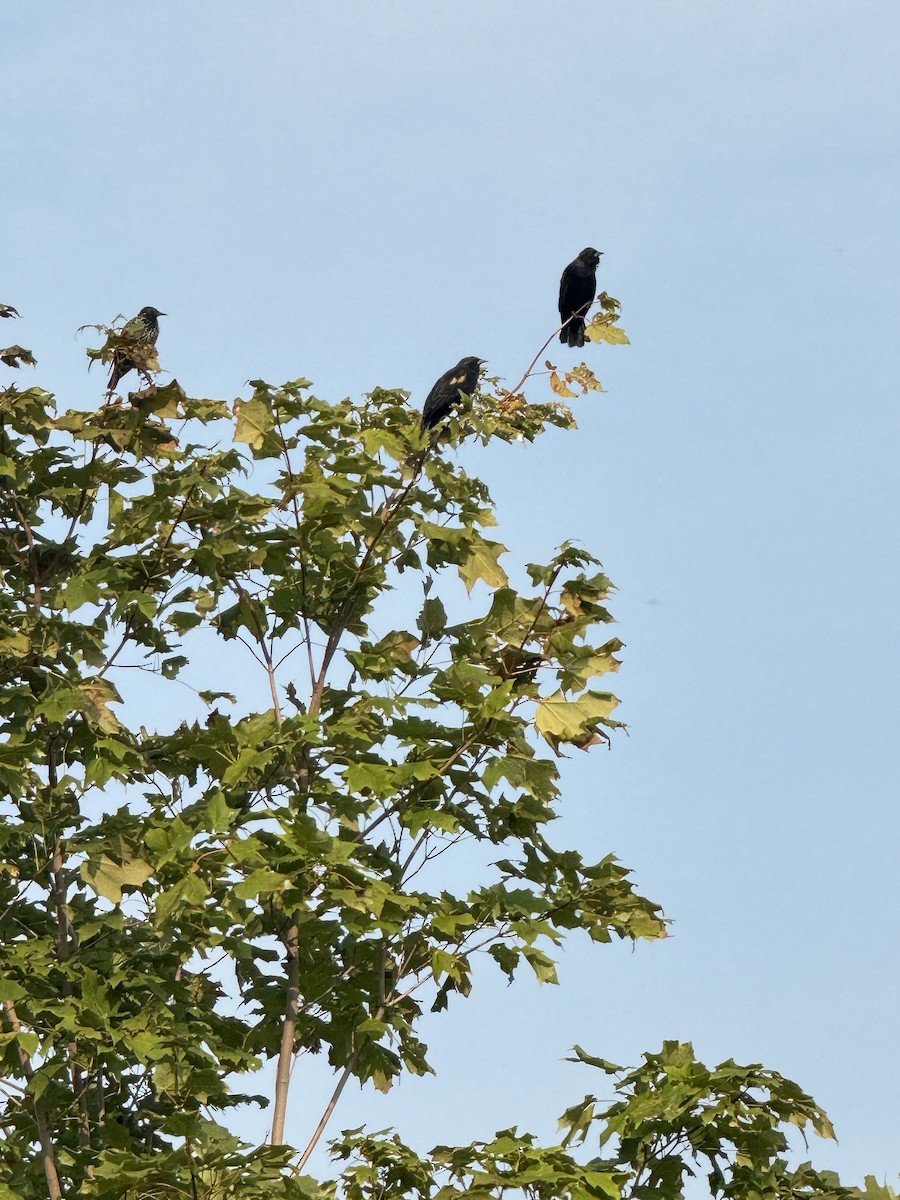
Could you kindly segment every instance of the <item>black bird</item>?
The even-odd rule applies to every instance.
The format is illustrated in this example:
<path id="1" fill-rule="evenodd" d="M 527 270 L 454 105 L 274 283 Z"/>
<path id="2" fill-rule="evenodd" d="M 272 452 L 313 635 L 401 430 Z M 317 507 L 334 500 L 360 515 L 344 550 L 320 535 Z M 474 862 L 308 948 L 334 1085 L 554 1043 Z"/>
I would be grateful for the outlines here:
<path id="1" fill-rule="evenodd" d="M 559 311 L 563 325 L 558 340 L 571 347 L 582 347 L 585 342 L 585 315 L 595 297 L 596 289 L 596 272 L 602 252 L 588 246 L 565 269 L 560 280 Z"/>
<path id="2" fill-rule="evenodd" d="M 475 357 L 465 357 L 454 367 L 441 376 L 432 387 L 426 399 L 423 410 L 420 431 L 434 427 L 449 414 L 451 409 L 459 400 L 461 395 L 469 396 L 473 394 L 477 387 L 480 366 L 485 361 Z"/>
<path id="3" fill-rule="evenodd" d="M 146 306 L 141 309 L 137 316 L 128 321 L 121 331 L 121 337 L 137 345 L 146 346 L 155 346 L 159 334 L 158 317 L 166 314 L 151 306 Z M 114 352 L 107 392 L 112 393 L 123 376 L 136 368 L 143 373 L 124 348 L 119 348 Z"/>

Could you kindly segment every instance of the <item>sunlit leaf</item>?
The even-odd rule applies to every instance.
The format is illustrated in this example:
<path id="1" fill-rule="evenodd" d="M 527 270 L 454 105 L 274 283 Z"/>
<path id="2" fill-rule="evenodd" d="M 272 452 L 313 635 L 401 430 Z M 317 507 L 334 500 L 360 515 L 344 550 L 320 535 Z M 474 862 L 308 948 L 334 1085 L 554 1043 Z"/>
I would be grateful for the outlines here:
<path id="1" fill-rule="evenodd" d="M 541 700 L 535 716 L 535 727 L 552 744 L 560 742 L 574 741 L 584 734 L 587 726 L 591 723 L 608 718 L 619 703 L 617 698 L 607 693 L 588 692 L 576 699 L 567 699 L 561 692 Z"/>
<path id="2" fill-rule="evenodd" d="M 94 888 L 97 893 L 106 899 L 117 904 L 121 902 L 124 888 L 139 888 L 153 876 L 153 869 L 149 864 L 138 858 L 130 858 L 117 863 L 104 854 L 95 865 L 90 861 L 84 862 L 80 869 L 81 877 Z"/>
<path id="3" fill-rule="evenodd" d="M 567 381 L 578 383 L 582 389 L 582 395 L 591 390 L 601 392 L 604 390 L 594 374 L 583 362 L 575 367 L 570 369 L 566 374 Z"/>
<path id="4" fill-rule="evenodd" d="M 615 345 L 623 345 L 630 344 L 627 336 L 623 330 L 616 325 L 610 323 L 604 314 L 598 314 L 586 325 L 585 336 L 591 341 L 595 343 L 603 342 Z"/>
<path id="5" fill-rule="evenodd" d="M 233 411 L 236 419 L 235 432 L 235 440 L 249 445 L 255 449 L 261 448 L 267 436 L 275 426 L 275 417 L 270 407 L 261 397 L 257 396 L 249 400 L 235 399 Z"/>
<path id="6" fill-rule="evenodd" d="M 459 573 L 470 594 L 476 582 L 482 581 L 494 588 L 506 586 L 508 582 L 508 577 L 505 571 L 499 564 L 499 559 L 506 551 L 506 547 L 498 543 L 489 542 L 482 539 L 476 545 L 467 559 L 459 565 Z"/>
<path id="7" fill-rule="evenodd" d="M 565 399 L 574 398 L 579 394 L 567 386 L 560 378 L 556 370 L 552 370 L 549 381 L 552 390 L 559 396 Z"/>

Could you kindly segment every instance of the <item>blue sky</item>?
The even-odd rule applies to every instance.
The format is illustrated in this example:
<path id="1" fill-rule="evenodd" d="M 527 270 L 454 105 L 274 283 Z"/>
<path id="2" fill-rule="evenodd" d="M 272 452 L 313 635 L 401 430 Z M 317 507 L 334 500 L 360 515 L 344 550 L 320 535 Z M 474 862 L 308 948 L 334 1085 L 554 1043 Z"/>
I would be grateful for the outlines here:
<path id="1" fill-rule="evenodd" d="M 631 348 L 587 351 L 608 394 L 574 402 L 581 429 L 527 446 L 465 451 L 465 465 L 490 483 L 512 560 L 545 560 L 564 537 L 583 539 L 614 580 L 625 664 L 616 682 L 631 736 L 565 765 L 565 815 L 556 834 L 589 852 L 615 851 L 676 922 L 667 944 L 604 951 L 574 941 L 561 966 L 562 988 L 505 987 L 487 974 L 480 993 L 427 1028 L 438 1078 L 405 1082 L 388 1097 L 348 1095 L 334 1126 L 395 1124 L 419 1145 L 482 1136 L 513 1122 L 551 1136 L 556 1114 L 596 1084 L 586 1070 L 559 1062 L 573 1042 L 622 1063 L 670 1037 L 692 1039 L 703 1057 L 761 1061 L 802 1082 L 831 1113 L 841 1141 L 814 1154 L 852 1180 L 900 1171 L 898 903 L 898 475 L 897 330 L 900 293 L 898 11 L 892 0 L 724 5 L 715 0 L 448 3 L 236 4 L 229 0 L 125 6 L 87 1 L 4 11 L 3 299 L 24 314 L 13 335 L 38 353 L 38 379 L 69 405 L 96 401 L 101 379 L 87 375 L 76 327 L 153 304 L 167 312 L 159 344 L 162 362 L 192 394 L 234 397 L 248 378 L 312 378 L 318 394 L 337 398 L 379 385 L 409 387 L 418 405 L 435 377 L 468 353 L 513 382 L 554 324 L 559 271 L 587 243 L 604 250 L 599 284 L 621 300 Z M 297 1141 L 319 1111 L 324 1078 L 314 1069 L 290 1116 Z"/>

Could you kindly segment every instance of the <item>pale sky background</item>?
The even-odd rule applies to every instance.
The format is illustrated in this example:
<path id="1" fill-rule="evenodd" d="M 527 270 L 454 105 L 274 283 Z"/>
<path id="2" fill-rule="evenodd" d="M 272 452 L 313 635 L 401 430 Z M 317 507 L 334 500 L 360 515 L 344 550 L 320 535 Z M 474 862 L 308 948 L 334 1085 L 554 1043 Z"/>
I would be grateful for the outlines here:
<path id="1" fill-rule="evenodd" d="M 613 577 L 625 665 L 614 683 L 631 736 L 564 764 L 565 816 L 552 835 L 594 857 L 614 851 L 676 923 L 668 943 L 606 949 L 573 939 L 556 989 L 485 973 L 473 998 L 423 1026 L 438 1077 L 404 1081 L 386 1098 L 349 1089 L 332 1127 L 393 1125 L 418 1147 L 485 1136 L 512 1123 L 552 1138 L 557 1114 L 602 1080 L 561 1060 L 572 1044 L 629 1065 L 667 1038 L 691 1039 L 705 1060 L 760 1061 L 799 1081 L 829 1110 L 841 1144 L 816 1144 L 810 1157 L 853 1181 L 900 1172 L 900 981 L 897 890 L 900 601 L 897 373 L 900 11 L 894 0 L 687 0 L 283 3 L 162 0 L 143 5 L 55 2 L 1 6 L 3 264 L 0 297 L 24 315 L 1 331 L 37 352 L 36 382 L 56 391 L 62 407 L 97 402 L 103 381 L 87 372 L 76 327 L 152 304 L 166 311 L 159 343 L 162 362 L 192 394 L 234 398 L 247 378 L 312 378 L 317 394 L 335 399 L 380 385 L 408 387 L 417 406 L 436 377 L 466 353 L 488 358 L 490 369 L 514 382 L 553 325 L 560 269 L 587 243 L 604 250 L 599 284 L 621 300 L 632 347 L 586 351 L 609 393 L 574 402 L 581 429 L 524 446 L 466 449 L 463 461 L 492 487 L 511 561 L 545 560 L 566 536 L 583 540 Z M 319 1068 L 300 1081 L 288 1129 L 302 1143 L 324 1102 Z M 241 1130 L 262 1137 L 264 1115 Z"/>

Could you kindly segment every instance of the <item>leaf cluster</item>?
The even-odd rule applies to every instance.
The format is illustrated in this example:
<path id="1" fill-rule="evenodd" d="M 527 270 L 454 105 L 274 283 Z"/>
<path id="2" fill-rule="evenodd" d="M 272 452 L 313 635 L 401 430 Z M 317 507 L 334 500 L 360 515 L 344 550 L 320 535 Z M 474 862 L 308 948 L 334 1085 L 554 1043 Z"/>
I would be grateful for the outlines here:
<path id="1" fill-rule="evenodd" d="M 349 1078 L 385 1092 L 401 1074 L 430 1072 L 424 1022 L 472 994 L 480 966 L 555 984 L 557 947 L 572 933 L 596 942 L 665 938 L 667 921 L 611 853 L 594 858 L 555 843 L 561 757 L 607 744 L 622 727 L 605 680 L 619 669 L 622 640 L 609 636 L 611 582 L 590 552 L 568 543 L 516 580 L 508 573 L 488 487 L 442 450 L 465 442 L 534 441 L 550 426 L 571 428 L 572 414 L 561 403 L 537 404 L 489 383 L 425 442 L 404 391 L 375 389 L 359 402 L 322 400 L 303 377 L 276 386 L 259 379 L 235 402 L 189 397 L 175 381 L 131 394 L 130 401 L 56 413 L 54 397 L 39 388 L 0 387 L 0 1131 L 0 1197 L 95 1196 L 499 1196 L 512 1189 L 534 1197 L 678 1194 L 691 1163 L 705 1161 L 716 1194 L 829 1195 L 823 1177 L 782 1167 L 785 1121 L 830 1133 L 826 1118 L 798 1088 L 763 1068 L 705 1068 L 674 1042 L 630 1075 L 578 1053 L 615 1077 L 619 1099 L 602 1109 L 592 1097 L 567 1112 L 564 1144 L 546 1149 L 512 1129 L 468 1148 L 439 1148 L 423 1160 L 393 1136 L 347 1134 L 334 1151 L 347 1165 L 339 1184 L 321 1184 L 301 1174 L 307 1157 L 286 1146 L 246 1147 L 218 1121 L 241 1106 L 270 1103 L 251 1089 L 251 1075 L 268 1059 L 278 1062 L 271 1141 L 281 1143 L 290 1070 L 303 1055 L 324 1055 L 337 1080 L 326 1118 Z M 144 373 L 157 369 L 126 326 L 109 326 L 92 362 L 126 352 Z M 596 1121 L 612 1157 L 580 1165 L 570 1151 Z M 589 329 L 621 342 L 617 302 L 605 299 Z M 599 391 L 586 365 L 565 379 Z M 16 346 L 12 366 L 33 359 Z M 148 682 L 162 706 L 146 704 Z"/>
<path id="2" fill-rule="evenodd" d="M 360 403 L 323 401 L 302 378 L 276 387 L 259 380 L 234 404 L 188 397 L 176 382 L 132 394 L 131 403 L 55 413 L 54 398 L 39 388 L 0 391 L 0 776 L 6 798 L 0 811 L 0 1047 L 9 1091 L 0 1113 L 9 1183 L 24 1194 L 41 1185 L 43 1132 L 51 1131 L 62 1180 L 103 1189 L 114 1175 L 137 1182 L 148 1165 L 192 1161 L 199 1172 L 207 1141 L 225 1154 L 213 1117 L 257 1098 L 238 1083 L 269 1057 L 322 1052 L 335 1069 L 385 1090 L 400 1073 L 430 1071 L 421 1020 L 471 993 L 479 956 L 513 977 L 523 965 L 542 981 L 556 981 L 552 950 L 573 930 L 599 941 L 664 937 L 663 917 L 609 854 L 594 864 L 548 840 L 558 801 L 558 768 L 545 748 L 585 747 L 616 729 L 615 698 L 593 682 L 618 668 L 620 640 L 593 638 L 608 621 L 609 582 L 589 553 L 567 545 L 516 589 L 508 579 L 488 488 L 422 440 L 404 392 L 376 389 Z M 532 439 L 570 418 L 554 405 L 499 404 L 483 394 L 439 432 L 439 440 Z M 463 888 L 443 865 L 469 843 L 497 847 L 493 864 Z M 227 682 L 240 659 L 258 671 L 271 699 L 261 710 L 239 703 Z M 143 679 L 166 691 L 167 722 L 148 731 L 141 702 Z M 110 327 L 95 360 L 134 350 L 127 327 Z M 397 625 L 395 595 L 414 619 Z"/>
<path id="3" fill-rule="evenodd" d="M 348 1130 L 330 1146 L 335 1161 L 346 1165 L 331 1194 L 344 1200 L 376 1200 L 413 1196 L 426 1200 L 455 1200 L 462 1197 L 500 1198 L 521 1195 L 535 1200 L 676 1200 L 708 1190 L 709 1196 L 737 1200 L 896 1200 L 897 1192 L 869 1177 L 864 1189 L 844 1186 L 833 1172 L 815 1170 L 808 1161 L 792 1167 L 787 1159 L 789 1129 L 811 1129 L 821 1137 L 834 1138 L 828 1117 L 795 1083 L 758 1065 L 741 1066 L 730 1060 L 712 1069 L 697 1060 L 690 1044 L 672 1041 L 628 1071 L 575 1047 L 575 1060 L 600 1070 L 612 1084 L 615 1098 L 602 1103 L 594 1094 L 567 1109 L 558 1122 L 565 1135 L 559 1145 L 542 1147 L 534 1137 L 514 1129 L 500 1130 L 493 1139 L 456 1147 L 438 1146 L 422 1157 L 393 1134 L 368 1134 L 361 1130 Z M 596 1139 L 603 1155 L 584 1160 L 573 1152 L 589 1138 Z"/>

